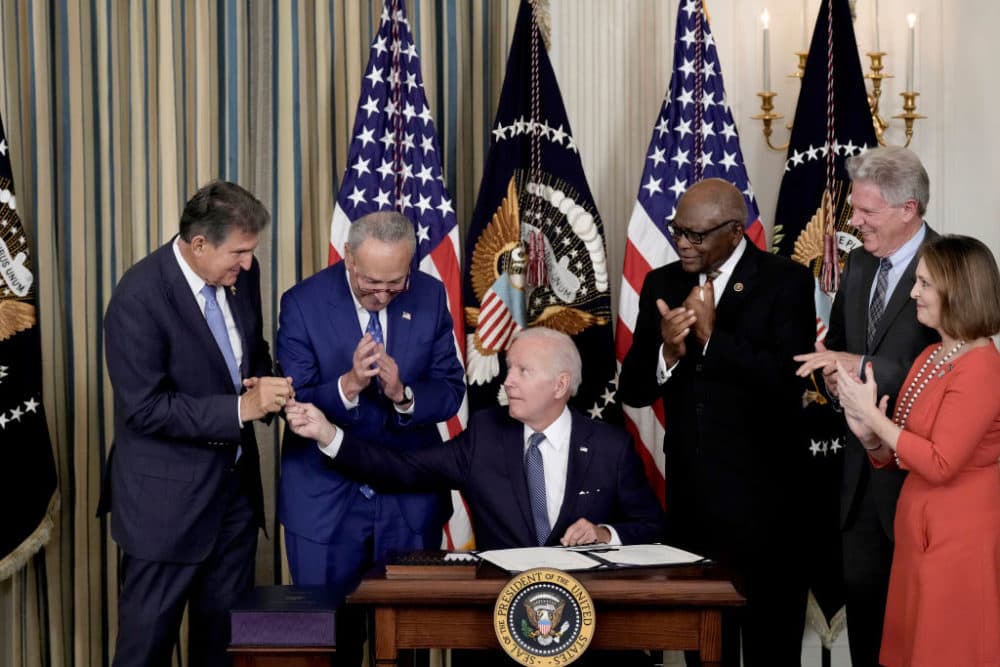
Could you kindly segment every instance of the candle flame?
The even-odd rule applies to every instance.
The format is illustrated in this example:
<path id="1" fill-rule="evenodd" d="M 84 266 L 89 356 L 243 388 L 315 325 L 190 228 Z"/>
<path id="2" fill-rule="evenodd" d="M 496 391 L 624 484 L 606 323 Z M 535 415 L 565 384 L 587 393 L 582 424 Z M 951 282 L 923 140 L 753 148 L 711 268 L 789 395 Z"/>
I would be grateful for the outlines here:
<path id="1" fill-rule="evenodd" d="M 760 19 L 764 29 L 768 29 L 769 27 L 770 16 L 767 8 L 765 8 L 761 14 Z"/>
<path id="2" fill-rule="evenodd" d="M 906 18 L 909 28 L 912 29 L 914 28 L 917 21 L 917 15 L 914 13 L 909 13 Z"/>

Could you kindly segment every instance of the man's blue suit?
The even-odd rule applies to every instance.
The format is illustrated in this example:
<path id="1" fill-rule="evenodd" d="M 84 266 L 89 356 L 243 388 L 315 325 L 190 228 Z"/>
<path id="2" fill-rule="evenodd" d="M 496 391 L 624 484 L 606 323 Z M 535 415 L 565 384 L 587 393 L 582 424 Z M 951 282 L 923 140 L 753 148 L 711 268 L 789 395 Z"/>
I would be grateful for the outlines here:
<path id="1" fill-rule="evenodd" d="M 130 558 L 168 565 L 156 587 L 120 609 L 120 633 L 131 643 L 124 653 L 120 641 L 115 664 L 150 664 L 151 658 L 142 652 L 171 631 L 149 620 L 175 583 L 169 573 L 175 564 L 194 564 L 217 557 L 221 536 L 236 534 L 238 545 L 215 568 L 220 580 L 234 579 L 247 590 L 252 584 L 256 531 L 264 523 L 258 452 L 252 424 L 241 426 L 238 419 L 238 396 L 225 361 L 174 254 L 171 241 L 140 261 L 122 276 L 110 300 L 104 319 L 107 367 L 114 392 L 114 440 L 106 465 L 99 512 L 110 511 L 112 536 Z M 241 271 L 234 287 L 225 295 L 242 341 L 242 378 L 272 375 L 267 343 L 263 340 L 258 265 L 255 259 L 249 271 Z M 238 526 L 223 526 L 232 495 L 246 495 Z M 192 664 L 200 664 L 195 655 L 200 648 L 192 619 Z M 222 643 L 223 658 L 229 630 L 216 628 L 222 635 L 207 639 Z M 220 597 L 220 606 L 233 602 Z M 178 626 L 183 607 L 177 610 Z M 242 452 L 235 466 L 238 447 Z"/>
<path id="2" fill-rule="evenodd" d="M 287 291 L 282 297 L 276 350 L 283 374 L 292 377 L 297 401 L 313 403 L 348 433 L 399 450 L 411 450 L 442 442 L 435 424 L 456 415 L 465 393 L 464 371 L 457 357 L 452 326 L 444 289 L 440 281 L 414 270 L 408 290 L 395 297 L 387 307 L 387 352 L 397 363 L 401 381 L 413 389 L 414 414 L 400 415 L 389 399 L 380 393 L 374 381 L 358 397 L 358 406 L 346 409 L 338 389 L 338 378 L 352 368 L 353 353 L 363 335 L 349 285 L 344 261 L 323 270 Z M 378 530 L 393 530 L 397 533 L 390 541 L 398 548 L 436 548 L 440 542 L 440 530 L 451 509 L 443 495 L 434 493 L 380 494 L 369 500 L 361 492 L 361 482 L 348 479 L 337 472 L 312 441 L 305 441 L 287 430 L 283 445 L 277 514 L 288 531 L 316 543 L 329 544 L 336 540 L 344 517 L 354 503 L 380 503 L 380 514 L 387 522 L 396 518 L 393 529 L 375 524 L 375 559 L 382 556 Z M 398 513 L 406 522 L 400 527 Z M 328 582 L 339 587 L 346 582 Z"/>
<path id="3" fill-rule="evenodd" d="M 468 504 L 478 546 L 482 550 L 535 546 L 536 537 L 524 467 L 524 425 L 508 415 L 506 408 L 495 408 L 474 413 L 466 430 L 452 441 L 419 451 L 398 451 L 370 445 L 346 434 L 333 464 L 361 479 L 369 479 L 388 488 L 459 489 Z M 572 422 L 566 484 L 562 505 L 546 544 L 557 545 L 568 527 L 580 518 L 614 527 L 623 544 L 656 542 L 662 539 L 662 514 L 629 436 L 622 430 L 571 411 Z"/>

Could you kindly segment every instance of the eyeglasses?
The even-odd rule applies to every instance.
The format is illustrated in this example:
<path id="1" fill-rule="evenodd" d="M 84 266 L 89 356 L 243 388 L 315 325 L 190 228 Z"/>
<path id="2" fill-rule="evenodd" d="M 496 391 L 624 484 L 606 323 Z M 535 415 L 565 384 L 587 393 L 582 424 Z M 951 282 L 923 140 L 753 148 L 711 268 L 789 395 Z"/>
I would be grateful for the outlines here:
<path id="1" fill-rule="evenodd" d="M 700 232 L 680 227 L 672 223 L 667 226 L 668 231 L 676 242 L 682 237 L 686 238 L 692 245 L 701 245 L 707 236 L 718 230 L 730 225 L 739 223 L 741 221 L 733 219 L 725 221 L 707 230 Z"/>
<path id="2" fill-rule="evenodd" d="M 410 273 L 408 273 L 403 281 L 402 287 L 380 288 L 367 288 L 363 286 L 361 277 L 356 279 L 358 292 L 363 296 L 369 296 L 379 294 L 384 294 L 388 296 L 395 296 L 408 290 L 410 283 Z"/>

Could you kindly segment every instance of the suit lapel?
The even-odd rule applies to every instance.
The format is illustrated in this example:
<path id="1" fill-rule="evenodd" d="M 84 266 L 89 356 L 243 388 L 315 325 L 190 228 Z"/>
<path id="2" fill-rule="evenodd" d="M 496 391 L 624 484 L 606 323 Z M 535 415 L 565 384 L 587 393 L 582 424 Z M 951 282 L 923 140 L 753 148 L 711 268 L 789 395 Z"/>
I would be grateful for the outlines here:
<path id="1" fill-rule="evenodd" d="M 871 352 L 877 349 L 896 318 L 910 299 L 910 293 L 915 276 L 915 268 L 919 260 L 918 256 L 914 256 L 897 283 L 884 310 L 870 347 Z M 867 323 L 867 316 L 865 322 Z"/>
<path id="2" fill-rule="evenodd" d="M 522 517 L 522 524 L 526 529 L 525 544 L 535 544 L 534 526 L 523 462 L 524 442 L 522 424 L 512 419 L 508 428 L 504 429 L 502 445 L 505 455 L 507 470 L 517 507 Z"/>
<path id="3" fill-rule="evenodd" d="M 590 448 L 598 443 L 590 443 L 591 429 L 589 422 L 575 412 L 571 412 L 572 418 L 568 457 L 567 474 L 564 495 L 557 520 L 553 528 L 552 533 L 558 540 L 572 522 L 579 518 L 580 514 L 576 509 L 578 499 L 592 459 Z"/>
<path id="4" fill-rule="evenodd" d="M 388 341 L 387 352 L 395 361 L 399 370 L 401 381 L 406 382 L 404 370 L 408 368 L 408 360 L 413 341 L 411 331 L 416 309 L 410 306 L 410 293 L 406 292 L 392 300 L 387 309 Z"/>
<path id="5" fill-rule="evenodd" d="M 739 329 L 739 324 L 749 289 L 753 287 L 758 267 L 758 258 L 756 253 L 761 252 L 747 240 L 743 255 L 737 263 L 729 279 L 716 307 L 716 322 L 725 328 L 733 330 Z"/>
<path id="6" fill-rule="evenodd" d="M 354 301 L 347 281 L 345 263 L 342 261 L 329 269 L 327 275 L 326 295 L 327 299 L 326 315 L 331 330 L 347 337 L 355 342 L 350 345 L 351 354 L 364 333 L 360 325 Z"/>
<path id="7" fill-rule="evenodd" d="M 195 337 L 195 344 L 204 351 L 213 366 L 217 374 L 224 378 L 226 386 L 233 387 L 228 366 L 191 289 L 174 256 L 171 243 L 164 247 L 165 251 L 161 257 L 160 265 L 166 297 L 176 311 L 179 319 Z"/>
<path id="8" fill-rule="evenodd" d="M 243 278 L 246 272 L 241 271 L 240 276 L 235 286 L 225 290 L 225 298 L 239 334 L 242 348 L 241 370 L 241 377 L 247 377 L 251 376 L 250 361 L 250 348 L 248 344 L 248 337 L 247 326 L 249 318 L 245 311 L 246 301 L 241 292 Z"/>
<path id="9" fill-rule="evenodd" d="M 910 300 L 910 294 L 915 278 L 916 267 L 919 262 L 919 250 L 907 266 L 899 280 L 885 308 L 871 346 L 872 350 L 877 349 L 890 327 Z M 921 246 L 938 235 L 927 226 Z M 872 268 L 871 274 L 866 284 L 870 287 L 874 277 L 876 262 Z M 864 321 L 867 325 L 867 308 Z"/>
<path id="10" fill-rule="evenodd" d="M 878 267 L 879 260 L 860 247 L 857 251 L 859 254 L 856 265 L 859 270 L 859 275 L 853 287 L 857 292 L 851 299 L 851 295 L 845 295 L 848 299 L 847 303 L 854 309 L 853 318 L 849 320 L 860 324 L 852 332 L 848 332 L 848 336 L 852 333 L 858 337 L 849 349 L 866 350 L 868 314 L 871 287 Z"/>

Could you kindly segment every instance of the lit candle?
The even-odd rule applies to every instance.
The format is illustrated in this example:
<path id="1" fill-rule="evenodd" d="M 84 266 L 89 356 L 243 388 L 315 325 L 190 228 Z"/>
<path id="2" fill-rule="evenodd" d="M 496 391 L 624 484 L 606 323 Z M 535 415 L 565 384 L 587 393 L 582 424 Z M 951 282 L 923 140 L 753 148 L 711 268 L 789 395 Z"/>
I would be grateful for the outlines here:
<path id="1" fill-rule="evenodd" d="M 764 92 L 770 92 L 770 64 L 769 25 L 769 11 L 765 8 L 761 15 L 761 21 L 763 28 L 763 88 Z"/>
<path id="2" fill-rule="evenodd" d="M 914 71 L 915 49 L 915 25 L 918 18 L 914 12 L 907 15 L 907 20 L 909 28 L 908 39 L 907 73 L 906 76 L 906 90 L 912 92 L 914 89 Z"/>
<path id="3" fill-rule="evenodd" d="M 874 46 L 875 44 L 874 52 L 880 52 L 879 35 L 879 5 L 878 0 L 875 0 L 874 5 Z"/>

